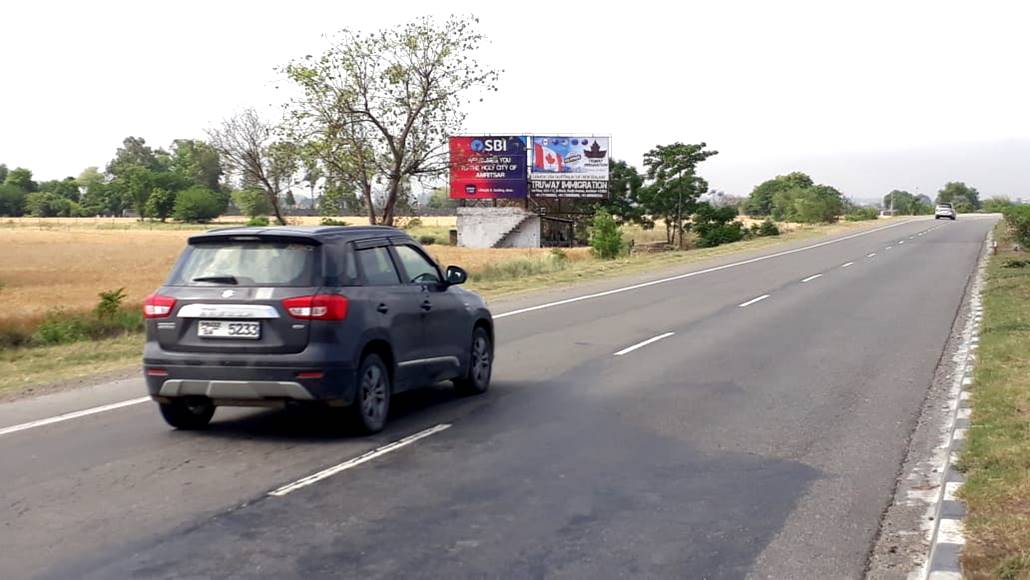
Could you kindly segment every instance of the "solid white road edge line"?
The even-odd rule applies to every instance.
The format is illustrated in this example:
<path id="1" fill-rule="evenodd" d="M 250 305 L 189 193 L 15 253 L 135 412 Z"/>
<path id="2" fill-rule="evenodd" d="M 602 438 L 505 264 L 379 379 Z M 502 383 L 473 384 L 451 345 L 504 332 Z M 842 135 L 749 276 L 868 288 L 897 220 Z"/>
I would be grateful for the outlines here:
<path id="1" fill-rule="evenodd" d="M 770 297 L 770 294 L 767 294 L 760 296 L 748 301 L 738 305 L 739 308 L 743 308 L 751 305 L 766 299 Z"/>
<path id="2" fill-rule="evenodd" d="M 29 429 L 53 424 L 95 414 L 143 403 L 152 399 L 148 396 L 127 400 L 68 413 L 12 426 L 0 428 L 0 436 L 6 435 Z"/>
<path id="3" fill-rule="evenodd" d="M 638 343 L 614 353 L 614 356 L 621 356 L 627 354 L 650 344 L 674 335 L 674 332 L 669 332 L 662 334 Z"/>
<path id="4" fill-rule="evenodd" d="M 853 265 L 855 263 L 853 262 L 847 262 L 840 267 L 843 268 L 847 268 Z"/>
<path id="5" fill-rule="evenodd" d="M 816 279 L 823 276 L 823 274 L 819 273 L 821 274 L 817 274 L 813 275 L 801 280 L 802 283 L 806 283 L 808 282 Z"/>
<path id="6" fill-rule="evenodd" d="M 912 223 L 920 220 L 908 220 L 897 223 L 803 247 L 767 255 L 675 276 L 605 291 L 571 298 L 497 314 L 492 317 L 498 319 L 576 302 L 597 298 L 688 278 L 806 251 L 864 236 L 888 229 Z M 150 397 L 143 397 L 79 411 L 0 429 L 0 436 L 23 430 L 47 425 L 145 402 Z"/>
<path id="7" fill-rule="evenodd" d="M 372 460 L 422 439 L 450 428 L 451 424 L 439 424 L 432 427 L 365 453 L 359 456 L 313 474 L 281 487 L 268 493 L 269 496 L 282 497 L 292 492 L 320 481 L 341 472 Z"/>
<path id="8" fill-rule="evenodd" d="M 498 319 L 550 308 L 558 306 L 607 296 L 680 280 L 763 261 L 810 250 L 872 234 L 883 230 L 913 223 L 921 220 L 909 220 L 811 245 L 710 268 L 661 279 L 646 282 L 596 293 L 579 296 L 493 315 L 493 319 Z"/>

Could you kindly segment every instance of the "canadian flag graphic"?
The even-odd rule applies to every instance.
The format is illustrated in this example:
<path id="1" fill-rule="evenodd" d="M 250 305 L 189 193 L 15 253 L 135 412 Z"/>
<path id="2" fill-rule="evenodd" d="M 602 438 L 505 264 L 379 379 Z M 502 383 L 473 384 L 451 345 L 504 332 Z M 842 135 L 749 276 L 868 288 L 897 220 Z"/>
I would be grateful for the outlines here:
<path id="1" fill-rule="evenodd" d="M 564 169 L 564 161 L 561 155 L 549 148 L 545 147 L 538 143 L 534 143 L 534 167 L 540 170 L 560 172 Z"/>

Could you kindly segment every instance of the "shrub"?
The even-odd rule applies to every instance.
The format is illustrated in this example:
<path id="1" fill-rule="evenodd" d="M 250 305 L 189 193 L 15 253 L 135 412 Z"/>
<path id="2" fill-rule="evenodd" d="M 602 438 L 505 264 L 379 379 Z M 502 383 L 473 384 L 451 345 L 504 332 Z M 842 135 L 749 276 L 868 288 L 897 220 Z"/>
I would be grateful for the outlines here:
<path id="1" fill-rule="evenodd" d="M 418 241 L 423 245 L 431 245 L 436 243 L 436 238 L 432 235 L 422 235 L 418 237 Z"/>
<path id="2" fill-rule="evenodd" d="M 31 337 L 31 343 L 42 345 L 53 345 L 106 338 L 129 332 L 138 332 L 144 329 L 144 320 L 139 308 L 126 309 L 120 308 L 110 313 L 106 318 L 99 318 L 95 313 L 72 313 L 59 309 L 48 312 Z"/>
<path id="3" fill-rule="evenodd" d="M 758 231 L 758 236 L 777 236 L 781 233 L 777 225 L 770 219 L 766 219 L 760 224 Z"/>
<path id="4" fill-rule="evenodd" d="M 250 217 L 247 223 L 247 226 L 258 227 L 262 227 L 269 226 L 270 222 L 268 216 L 253 216 L 255 217 Z"/>
<path id="5" fill-rule="evenodd" d="M 564 270 L 568 264 L 567 260 L 557 259 L 552 252 L 550 256 L 535 258 L 529 258 L 491 263 L 478 271 L 470 272 L 469 277 L 476 282 L 485 282 L 517 279 L 522 277 L 546 274 Z"/>
<path id="6" fill-rule="evenodd" d="M 698 234 L 697 247 L 713 247 L 742 240 L 745 236 L 745 231 L 742 223 L 738 221 L 723 224 L 707 229 L 704 234 Z"/>
<path id="7" fill-rule="evenodd" d="M 176 198 L 172 215 L 178 221 L 194 223 L 202 223 L 210 221 L 220 215 L 226 210 L 226 199 L 215 192 L 203 187 L 193 187 L 179 193 Z"/>
<path id="8" fill-rule="evenodd" d="M 1011 230 L 1014 237 L 1023 249 L 1030 249 L 1030 205 L 1021 205 L 1011 205 L 1004 210 L 1004 216 L 1007 224 Z"/>
<path id="9" fill-rule="evenodd" d="M 413 217 L 404 221 L 402 225 L 402 229 L 410 229 L 423 226 L 422 225 L 421 219 L 417 217 Z"/>
<path id="10" fill-rule="evenodd" d="M 620 228 L 615 220 L 607 210 L 601 209 L 595 215 L 590 232 L 590 244 L 594 255 L 602 259 L 614 259 L 624 252 L 625 246 Z"/>
<path id="11" fill-rule="evenodd" d="M 1006 209 L 1014 204 L 1009 198 L 1002 196 L 996 196 L 983 201 L 982 206 L 983 211 L 989 213 L 1003 213 Z"/>
<path id="12" fill-rule="evenodd" d="M 323 217 L 320 223 L 324 226 L 348 226 L 347 222 L 340 220 L 328 217 Z"/>
<path id="13" fill-rule="evenodd" d="M 879 212 L 876 208 L 870 207 L 859 207 L 854 209 L 845 216 L 846 221 L 862 221 L 878 219 Z"/>
<path id="14" fill-rule="evenodd" d="M 97 296 L 101 299 L 95 308 L 94 313 L 97 318 L 103 320 L 109 320 L 113 319 L 122 306 L 123 302 L 126 296 L 124 287 L 113 291 L 100 292 Z"/>
<path id="15" fill-rule="evenodd" d="M 568 253 L 564 250 L 560 248 L 551 248 L 550 255 L 552 259 L 559 263 L 567 263 L 569 259 Z"/>
<path id="16" fill-rule="evenodd" d="M 737 215 L 737 210 L 733 207 L 716 208 L 707 203 L 703 202 L 697 205 L 692 221 L 692 227 L 698 237 L 697 247 L 712 247 L 741 240 L 745 237 L 746 232 L 742 223 L 738 221 L 733 221 Z"/>

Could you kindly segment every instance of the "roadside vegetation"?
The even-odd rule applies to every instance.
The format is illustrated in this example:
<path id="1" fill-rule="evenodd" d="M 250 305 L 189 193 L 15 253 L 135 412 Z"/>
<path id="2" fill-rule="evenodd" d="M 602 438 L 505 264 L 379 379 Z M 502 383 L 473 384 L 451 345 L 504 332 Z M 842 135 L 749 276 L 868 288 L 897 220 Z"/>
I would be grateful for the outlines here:
<path id="1" fill-rule="evenodd" d="M 961 559 L 966 578 L 1030 579 L 1030 349 L 1030 205 L 1007 207 L 1006 219 L 994 229 L 999 251 L 989 262 L 984 297 L 984 318 L 973 390 L 973 414 L 967 443 L 961 457 L 960 468 L 967 478 L 960 495 L 966 501 L 968 513 L 965 523 L 967 542 Z"/>

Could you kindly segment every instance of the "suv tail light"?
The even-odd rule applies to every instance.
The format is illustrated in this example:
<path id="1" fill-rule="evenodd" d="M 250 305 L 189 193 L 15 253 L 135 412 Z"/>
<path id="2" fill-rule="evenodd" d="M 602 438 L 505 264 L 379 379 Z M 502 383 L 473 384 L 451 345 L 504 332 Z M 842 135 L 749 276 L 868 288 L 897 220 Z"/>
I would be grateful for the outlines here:
<path id="1" fill-rule="evenodd" d="M 157 318 L 167 318 L 171 313 L 177 301 L 173 298 L 157 294 L 151 294 L 145 298 L 143 309 L 144 317 L 148 319 Z"/>
<path id="2" fill-rule="evenodd" d="M 320 294 L 316 295 L 289 298 L 282 301 L 283 306 L 292 317 L 298 319 L 342 321 L 346 318 L 348 310 L 348 300 L 344 296 L 332 294 Z"/>

